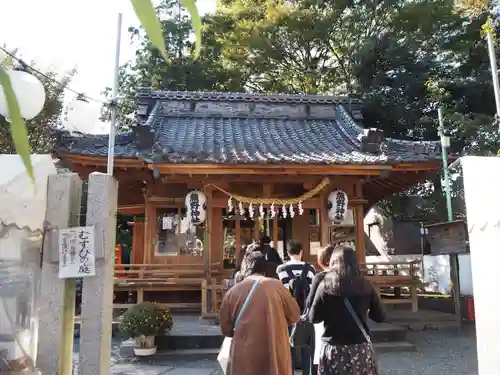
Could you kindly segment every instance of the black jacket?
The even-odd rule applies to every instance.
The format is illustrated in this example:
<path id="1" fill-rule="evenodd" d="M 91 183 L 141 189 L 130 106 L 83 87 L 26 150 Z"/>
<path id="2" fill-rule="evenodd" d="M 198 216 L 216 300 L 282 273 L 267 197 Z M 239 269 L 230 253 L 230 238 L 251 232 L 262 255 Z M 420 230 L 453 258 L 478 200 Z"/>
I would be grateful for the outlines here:
<path id="1" fill-rule="evenodd" d="M 321 282 L 316 291 L 309 313 L 309 319 L 314 323 L 324 322 L 325 331 L 322 337 L 322 340 L 332 345 L 346 345 L 364 343 L 366 340 L 359 327 L 344 303 L 344 298 L 348 299 L 353 308 L 363 325 L 366 332 L 369 334 L 369 328 L 367 322 L 368 318 L 376 322 L 383 322 L 386 318 L 385 311 L 381 300 L 377 292 L 369 281 L 365 279 L 366 287 L 363 292 L 357 295 L 344 296 L 328 291 L 325 287 L 324 281 Z"/>

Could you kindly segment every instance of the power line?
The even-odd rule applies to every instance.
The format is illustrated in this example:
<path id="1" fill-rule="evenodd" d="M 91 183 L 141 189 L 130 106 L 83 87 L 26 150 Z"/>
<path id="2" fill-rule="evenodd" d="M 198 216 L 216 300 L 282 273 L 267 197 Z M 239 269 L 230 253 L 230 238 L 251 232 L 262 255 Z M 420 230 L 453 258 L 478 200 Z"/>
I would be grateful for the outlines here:
<path id="1" fill-rule="evenodd" d="M 0 45 L 0 50 L 7 54 L 11 58 L 19 63 L 22 67 L 26 68 L 52 82 L 58 85 L 64 89 L 62 90 L 66 90 L 86 99 L 99 103 L 105 106 L 109 106 L 111 102 L 105 102 L 101 100 L 90 97 L 83 93 L 75 90 L 52 77 L 51 77 L 37 69 L 27 64 L 21 59 L 17 57 L 13 54 L 1 46 Z M 124 107 L 118 106 L 118 109 L 124 110 L 131 109 L 135 109 L 127 106 Z"/>

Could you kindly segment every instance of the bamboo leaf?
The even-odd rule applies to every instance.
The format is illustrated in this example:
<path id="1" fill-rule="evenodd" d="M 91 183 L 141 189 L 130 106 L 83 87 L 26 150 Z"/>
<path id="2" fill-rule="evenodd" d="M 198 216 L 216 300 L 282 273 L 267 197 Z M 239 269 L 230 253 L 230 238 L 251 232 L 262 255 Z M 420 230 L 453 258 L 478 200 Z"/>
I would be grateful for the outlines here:
<path id="1" fill-rule="evenodd" d="M 6 71 L 12 68 L 13 66 L 13 59 L 12 57 L 8 55 L 4 60 L 0 62 L 0 68 L 4 69 Z"/>
<path id="2" fill-rule="evenodd" d="M 151 0 L 130 0 L 137 16 L 141 24 L 144 28 L 149 38 L 155 47 L 159 50 L 165 61 L 168 61 L 168 55 L 165 46 L 163 34 L 161 24 L 157 17 L 156 13 Z"/>
<path id="3" fill-rule="evenodd" d="M 13 141 L 16 151 L 20 156 L 25 166 L 27 172 L 34 183 L 34 176 L 30 156 L 30 149 L 27 129 L 26 128 L 25 123 L 21 115 L 21 111 L 14 92 L 9 76 L 3 68 L 0 68 L 0 85 L 3 89 L 6 102 L 9 113 L 11 128 L 11 132 Z"/>
<path id="4" fill-rule="evenodd" d="M 195 46 L 195 58 L 199 57 L 201 49 L 201 32 L 202 26 L 201 19 L 196 6 L 195 0 L 180 0 L 180 2 L 186 10 L 190 13 L 191 17 L 192 26 L 195 33 L 195 37 L 196 41 Z"/>

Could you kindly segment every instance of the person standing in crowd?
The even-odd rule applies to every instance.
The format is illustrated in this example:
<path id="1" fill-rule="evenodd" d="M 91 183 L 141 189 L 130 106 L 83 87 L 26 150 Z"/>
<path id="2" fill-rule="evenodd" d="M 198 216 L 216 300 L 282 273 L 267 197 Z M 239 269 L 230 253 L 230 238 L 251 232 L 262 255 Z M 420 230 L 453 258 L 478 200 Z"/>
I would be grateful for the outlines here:
<path id="1" fill-rule="evenodd" d="M 277 267 L 282 264 L 283 264 L 283 261 L 280 256 L 277 250 L 271 246 L 271 239 L 269 236 L 265 235 L 263 236 L 262 236 L 259 245 L 260 243 L 260 251 L 265 255 L 267 260 L 272 263 L 274 263 Z"/>
<path id="2" fill-rule="evenodd" d="M 264 276 L 267 265 L 266 257 L 259 250 L 246 254 L 241 268 L 247 270 L 242 281 L 234 286 L 224 295 L 219 316 L 222 334 L 227 337 L 232 337 L 229 362 L 226 375 L 289 375 L 293 372 L 292 368 L 287 327 L 297 322 L 300 316 L 300 309 L 294 298 L 281 285 L 280 281 Z"/>
<path id="3" fill-rule="evenodd" d="M 300 242 L 291 241 L 288 245 L 288 254 L 291 260 L 277 267 L 277 272 L 278 276 L 285 288 L 289 290 L 296 300 L 300 308 L 301 314 L 307 313 L 306 308 L 306 301 L 310 291 L 313 278 L 315 274 L 315 269 L 313 265 L 306 263 L 302 260 L 303 256 L 303 246 Z M 311 347 L 291 348 L 292 358 L 295 367 L 296 360 L 295 355 L 300 355 L 303 375 L 313 375 L 312 360 L 314 349 L 314 344 Z"/>
<path id="4" fill-rule="evenodd" d="M 313 279 L 310 291 L 307 298 L 306 303 L 306 309 L 310 310 L 319 285 L 324 280 L 326 273 L 329 268 L 329 264 L 331 256 L 335 248 L 335 247 L 331 245 L 321 249 L 320 250 L 317 255 L 317 260 L 318 264 L 322 271 L 316 274 Z M 324 326 L 322 322 L 315 324 L 315 345 L 314 350 L 312 370 L 313 374 L 317 374 L 318 370 L 319 360 L 322 347 L 322 338 L 324 331 Z"/>
<path id="5" fill-rule="evenodd" d="M 330 267 L 316 292 L 309 314 L 310 320 L 314 323 L 324 322 L 323 345 L 319 362 L 319 374 L 324 375 L 378 375 L 378 369 L 367 323 L 367 317 L 376 322 L 383 322 L 386 317 L 382 302 L 377 292 L 371 283 L 361 275 L 355 252 L 351 247 L 339 247 L 334 250 L 330 260 Z"/>

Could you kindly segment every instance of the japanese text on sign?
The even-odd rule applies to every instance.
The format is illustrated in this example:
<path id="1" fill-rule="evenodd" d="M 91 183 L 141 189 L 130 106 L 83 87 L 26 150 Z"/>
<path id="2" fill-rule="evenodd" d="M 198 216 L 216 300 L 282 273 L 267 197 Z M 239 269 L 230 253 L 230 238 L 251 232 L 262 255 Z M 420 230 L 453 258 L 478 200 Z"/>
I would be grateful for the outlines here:
<path id="1" fill-rule="evenodd" d="M 94 227 L 77 227 L 73 228 L 65 229 L 59 231 L 59 278 L 77 278 L 91 276 L 95 276 L 95 259 L 94 236 Z"/>

